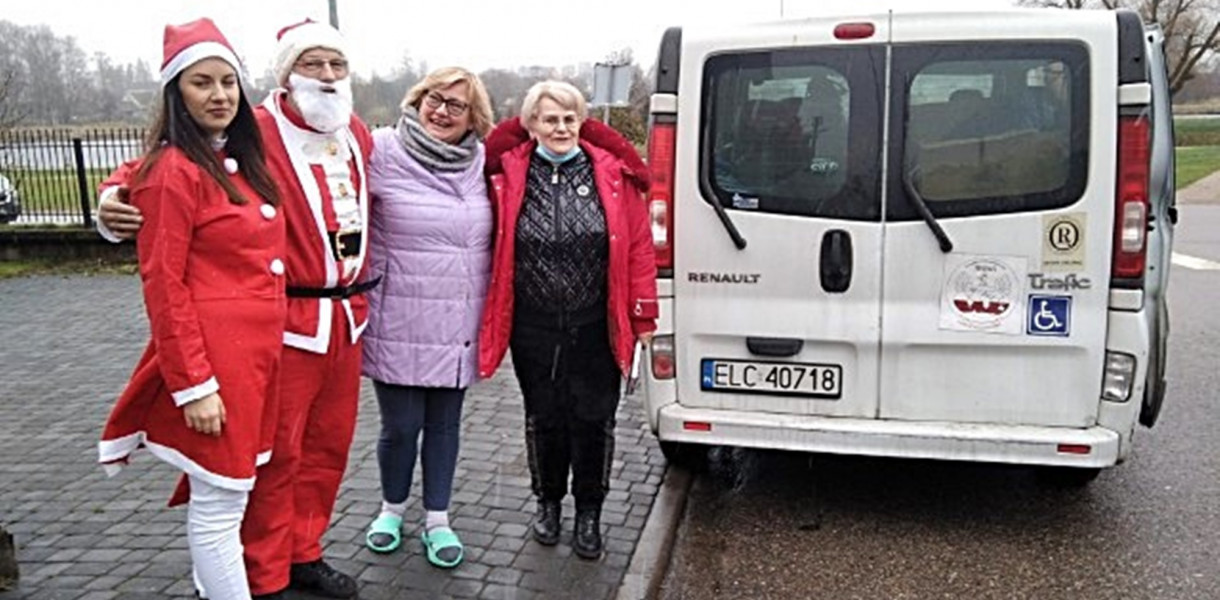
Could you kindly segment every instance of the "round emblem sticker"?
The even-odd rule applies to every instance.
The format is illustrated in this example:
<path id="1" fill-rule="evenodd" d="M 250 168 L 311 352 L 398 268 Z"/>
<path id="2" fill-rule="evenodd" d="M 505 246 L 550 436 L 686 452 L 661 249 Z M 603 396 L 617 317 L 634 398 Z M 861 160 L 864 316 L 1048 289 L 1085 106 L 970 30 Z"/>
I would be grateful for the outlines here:
<path id="1" fill-rule="evenodd" d="M 1020 281 L 1015 272 L 1003 262 L 985 259 L 979 259 L 965 262 L 952 272 L 948 281 L 947 290 L 952 307 L 959 323 L 971 329 L 986 330 L 999 327 L 1015 310 L 1017 296 L 1020 292 Z"/>

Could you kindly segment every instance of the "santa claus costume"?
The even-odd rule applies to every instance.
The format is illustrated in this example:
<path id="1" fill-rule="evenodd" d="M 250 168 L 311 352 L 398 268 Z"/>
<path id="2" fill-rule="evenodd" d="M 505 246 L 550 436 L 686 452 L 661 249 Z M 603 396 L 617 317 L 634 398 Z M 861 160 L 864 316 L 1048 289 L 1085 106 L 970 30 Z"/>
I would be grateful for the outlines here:
<path id="1" fill-rule="evenodd" d="M 137 250 L 152 339 L 107 421 L 99 445 L 99 459 L 113 475 L 137 448 L 146 447 L 154 456 L 182 470 L 191 486 L 187 528 L 190 551 L 199 581 L 211 599 L 249 598 L 239 532 L 248 494 L 254 485 L 256 466 L 268 460 L 272 440 L 282 327 L 286 313 L 284 269 L 285 222 L 275 205 L 277 198 L 260 196 L 237 161 L 224 152 L 225 133 L 257 145 L 257 133 L 249 107 L 238 94 L 227 96 L 213 89 L 205 92 L 207 112 L 231 115 L 213 132 L 191 111 L 194 124 L 164 126 L 162 146 L 146 159 L 150 162 L 131 190 L 131 202 L 143 212 L 146 225 L 139 233 Z M 162 78 L 166 114 L 191 106 L 179 86 L 179 75 L 200 61 L 218 57 L 239 73 L 239 62 L 227 41 L 211 21 L 203 19 L 182 26 L 166 26 Z M 193 402 L 208 401 L 218 393 L 224 414 L 218 435 L 190 426 L 182 408 Z M 205 132 L 217 153 L 210 168 L 192 159 L 176 140 L 195 135 L 206 149 Z M 265 190 L 275 191 L 264 174 Z M 227 177 L 228 191 L 219 177 Z"/>
<path id="2" fill-rule="evenodd" d="M 268 166 L 281 191 L 287 226 L 288 317 L 283 337 L 284 348 L 280 392 L 280 415 L 271 463 L 261 468 L 243 527 L 248 573 L 254 594 L 270 594 L 291 587 L 334 597 L 353 597 L 356 592 L 354 580 L 323 563 L 320 539 L 329 525 L 355 428 L 360 383 L 361 335 L 367 322 L 368 304 L 363 294 L 377 283 L 365 280 L 369 202 L 366 181 L 366 166 L 373 147 L 369 129 L 351 113 L 350 78 L 333 60 L 307 76 L 297 72 L 317 65 L 297 66 L 303 54 L 318 48 L 344 54 L 345 44 L 338 31 L 326 24 L 307 21 L 281 30 L 274 60 L 281 89 L 273 92 L 255 112 L 266 144 Z"/>

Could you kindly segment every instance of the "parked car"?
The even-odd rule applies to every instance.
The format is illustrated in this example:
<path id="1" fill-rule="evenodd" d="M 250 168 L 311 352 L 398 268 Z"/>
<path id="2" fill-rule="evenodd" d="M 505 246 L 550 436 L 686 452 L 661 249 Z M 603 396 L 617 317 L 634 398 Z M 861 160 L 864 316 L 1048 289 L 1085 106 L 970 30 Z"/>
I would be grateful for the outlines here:
<path id="1" fill-rule="evenodd" d="M 643 381 L 649 422 L 671 462 L 699 462 L 709 445 L 1035 465 L 1055 483 L 1084 484 L 1130 455 L 1137 423 L 1154 424 L 1164 397 L 1169 314 L 1164 299 L 1175 223 L 1172 124 L 1161 34 L 1130 11 L 1016 10 L 1004 13 L 903 13 L 844 19 L 812 19 L 722 30 L 670 29 L 661 42 L 648 157 L 655 176 L 649 204 L 658 259 L 661 318 Z"/>
<path id="2" fill-rule="evenodd" d="M 18 190 L 12 183 L 9 178 L 0 173 L 0 223 L 8 223 L 17 219 L 21 211 L 21 207 Z"/>

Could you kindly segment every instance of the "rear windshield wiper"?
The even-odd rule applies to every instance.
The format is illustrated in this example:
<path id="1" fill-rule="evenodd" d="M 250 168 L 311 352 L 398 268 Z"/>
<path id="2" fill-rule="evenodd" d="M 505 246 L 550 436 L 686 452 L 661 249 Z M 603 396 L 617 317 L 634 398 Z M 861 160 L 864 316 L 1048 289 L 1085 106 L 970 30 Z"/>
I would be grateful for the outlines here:
<path id="1" fill-rule="evenodd" d="M 747 242 L 742 235 L 729 216 L 726 210 L 721 203 L 718 196 L 714 195 L 711 204 L 717 216 L 726 230 L 735 246 L 739 250 L 744 250 L 747 244 Z"/>
<path id="2" fill-rule="evenodd" d="M 950 253 L 953 249 L 953 243 L 930 210 L 926 202 L 918 192 L 914 184 L 914 179 L 918 171 L 918 166 L 904 173 L 903 182 L 907 197 L 917 212 L 935 236 L 943 253 Z"/>

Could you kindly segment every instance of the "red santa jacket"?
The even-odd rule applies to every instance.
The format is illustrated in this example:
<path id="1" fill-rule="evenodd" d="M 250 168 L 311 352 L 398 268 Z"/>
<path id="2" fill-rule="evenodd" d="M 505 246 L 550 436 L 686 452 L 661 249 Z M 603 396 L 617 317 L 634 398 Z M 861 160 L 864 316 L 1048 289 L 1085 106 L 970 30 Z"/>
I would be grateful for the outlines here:
<path id="1" fill-rule="evenodd" d="M 368 264 L 368 234 L 360 235 L 358 254 L 348 263 L 355 267 L 345 273 L 343 261 L 337 260 L 330 233 L 338 229 L 334 207 L 335 198 L 342 194 L 355 194 L 358 198 L 361 222 L 367 230 L 368 220 L 367 163 L 372 151 L 372 137 L 364 123 L 354 115 L 349 127 L 332 134 L 321 134 L 307 127 L 301 118 L 285 109 L 284 92 L 270 95 L 255 111 L 263 138 L 268 169 L 279 186 L 288 227 L 288 244 L 285 261 L 288 287 L 327 288 L 351 285 L 360 280 Z M 350 339 L 357 340 L 367 323 L 368 303 L 362 294 L 340 301 L 290 297 L 285 334 L 285 345 L 317 353 L 328 352 L 333 309 L 344 310 L 350 329 Z"/>
<path id="2" fill-rule="evenodd" d="M 289 287 L 326 288 L 350 285 L 359 281 L 367 266 L 367 235 L 360 236 L 358 255 L 347 262 L 355 267 L 345 273 L 344 262 L 336 259 L 330 233 L 339 230 L 333 203 L 339 193 L 354 194 L 358 200 L 361 222 L 368 228 L 367 162 L 372 152 L 372 138 L 366 125 L 354 114 L 349 127 L 332 134 L 321 134 L 309 128 L 300 117 L 284 108 L 284 92 L 271 95 L 254 110 L 263 140 L 269 174 L 278 186 L 287 223 L 286 282 Z M 350 330 L 350 339 L 358 340 L 367 323 L 368 304 L 362 294 L 341 301 L 289 297 L 284 345 L 316 353 L 328 353 L 333 310 L 343 310 Z M 129 161 L 109 176 L 99 187 L 103 189 L 127 183 L 139 168 L 139 161 Z"/>
<path id="3" fill-rule="evenodd" d="M 655 331 L 658 314 L 655 257 L 645 202 L 642 195 L 648 189 L 649 177 L 647 167 L 627 140 L 606 125 L 589 119 L 581 128 L 580 145 L 592 163 L 597 190 L 604 210 L 610 247 L 607 289 L 609 334 L 616 362 L 625 376 L 629 371 L 636 334 Z M 481 378 L 491 377 L 507 351 L 511 334 L 514 291 L 515 247 L 516 225 L 524 199 L 529 161 L 536 145 L 516 118 L 498 124 L 486 140 L 487 170 L 496 217 L 496 236 L 493 249 L 492 272 L 479 338 L 479 369 Z"/>

